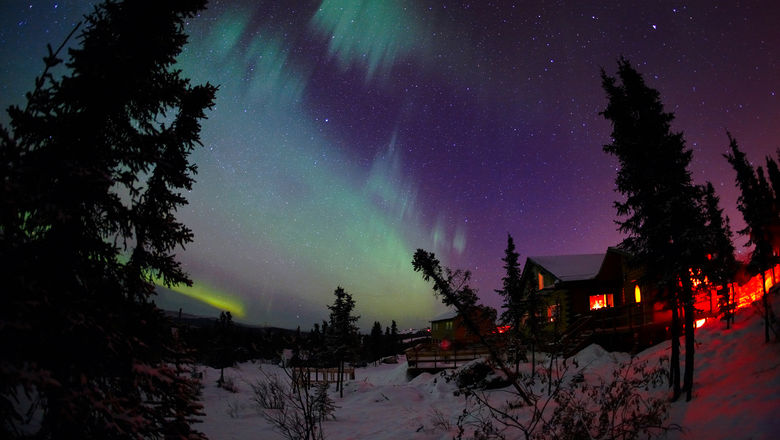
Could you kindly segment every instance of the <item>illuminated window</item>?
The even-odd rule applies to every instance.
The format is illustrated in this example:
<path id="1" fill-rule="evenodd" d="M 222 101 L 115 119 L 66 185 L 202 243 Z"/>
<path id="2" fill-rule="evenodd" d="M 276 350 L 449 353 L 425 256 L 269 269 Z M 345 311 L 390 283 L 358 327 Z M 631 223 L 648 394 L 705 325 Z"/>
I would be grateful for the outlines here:
<path id="1" fill-rule="evenodd" d="M 558 310 L 558 305 L 556 304 L 554 305 L 550 305 L 547 310 L 547 317 L 549 322 L 555 322 L 557 319 L 559 311 Z"/>
<path id="2" fill-rule="evenodd" d="M 544 287 L 544 279 L 542 274 L 540 273 L 538 273 L 538 280 L 539 290 L 542 290 Z"/>
<path id="3" fill-rule="evenodd" d="M 614 307 L 613 298 L 613 294 L 602 294 L 600 295 L 593 295 L 589 297 L 590 310 L 595 310 L 607 307 Z"/>
<path id="4" fill-rule="evenodd" d="M 635 285 L 635 301 L 636 303 L 640 303 L 641 301 L 641 294 L 640 287 L 637 285 Z"/>
<path id="5" fill-rule="evenodd" d="M 445 325 L 445 329 L 448 330 L 452 330 L 453 326 L 453 321 L 446 321 Z"/>

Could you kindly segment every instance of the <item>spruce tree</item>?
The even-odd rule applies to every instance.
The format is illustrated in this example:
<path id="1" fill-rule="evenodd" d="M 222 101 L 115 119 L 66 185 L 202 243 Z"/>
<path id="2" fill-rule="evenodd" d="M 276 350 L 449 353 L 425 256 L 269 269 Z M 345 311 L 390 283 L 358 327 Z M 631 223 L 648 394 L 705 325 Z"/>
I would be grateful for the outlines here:
<path id="1" fill-rule="evenodd" d="M 742 215 L 747 227 L 738 232 L 749 237 L 746 246 L 753 246 L 748 265 L 748 269 L 752 273 L 761 275 L 763 288 L 762 305 L 764 316 L 765 341 L 769 342 L 770 338 L 771 322 L 774 320 L 767 294 L 765 272 L 777 264 L 778 258 L 775 254 L 780 238 L 780 216 L 775 195 L 766 178 L 761 167 L 754 170 L 744 153 L 740 150 L 736 139 L 728 133 L 730 153 L 723 155 L 736 171 L 736 182 L 740 192 L 738 199 L 738 208 Z"/>
<path id="2" fill-rule="evenodd" d="M 503 299 L 502 309 L 504 309 L 500 318 L 501 325 L 510 325 L 510 336 L 512 340 L 515 354 L 515 373 L 517 374 L 519 370 L 520 356 L 518 352 L 520 343 L 520 327 L 524 312 L 521 282 L 521 270 L 519 262 L 519 254 L 515 250 L 515 246 L 511 235 L 507 233 L 507 246 L 505 250 L 505 256 L 501 259 L 504 263 L 505 276 L 502 279 L 502 289 L 496 291 Z"/>
<path id="3" fill-rule="evenodd" d="M 488 350 L 491 359 L 507 377 L 512 377 L 512 373 L 504 362 L 503 358 L 492 344 L 488 343 L 486 337 L 479 324 L 472 318 L 479 315 L 473 311 L 478 308 L 476 291 L 468 285 L 471 276 L 469 271 L 453 270 L 441 264 L 434 254 L 418 248 L 413 257 L 412 265 L 415 272 L 420 272 L 424 281 L 432 281 L 432 288 L 435 296 L 439 297 L 444 305 L 454 308 L 462 319 L 466 329 L 477 337 L 482 345 Z M 512 385 L 518 395 L 526 405 L 533 405 L 533 393 L 525 384 L 515 380 Z M 491 316 L 495 319 L 495 313 Z"/>
<path id="4" fill-rule="evenodd" d="M 729 219 L 723 216 L 723 211 L 719 205 L 719 200 L 711 183 L 707 182 L 705 189 L 704 206 L 707 223 L 705 232 L 708 237 L 708 260 L 703 268 L 703 272 L 714 286 L 718 288 L 719 302 L 719 308 L 724 317 L 728 329 L 733 315 L 733 303 L 732 305 L 729 285 L 733 282 L 737 269 L 737 263 L 734 255 L 735 251 L 732 240 L 733 235 L 729 223 Z"/>
<path id="5" fill-rule="evenodd" d="M 152 301 L 156 281 L 168 286 L 191 283 L 174 257 L 175 250 L 192 240 L 192 231 L 176 220 L 175 211 L 187 202 L 184 195 L 192 186 L 195 166 L 189 162 L 189 154 L 199 143 L 200 121 L 214 100 L 215 88 L 209 84 L 194 86 L 172 66 L 186 41 L 183 24 L 205 6 L 205 1 L 154 2 L 153 1 L 106 2 L 94 8 L 78 37 L 78 47 L 68 51 L 65 73 L 55 73 L 63 63 L 60 53 L 49 48 L 43 75 L 36 79 L 34 91 L 28 94 L 26 108 L 9 107 L 10 130 L 0 129 L 0 176 L 3 186 L 0 214 L 0 254 L 4 283 L 0 313 L 0 352 L 4 353 L 0 375 L 0 437 L 12 438 L 23 433 L 27 407 L 17 404 L 22 393 L 33 404 L 32 413 L 40 422 L 33 434 L 37 438 L 204 438 L 190 426 L 200 414 L 199 387 L 187 372 L 188 361 L 165 316 Z"/>
<path id="6" fill-rule="evenodd" d="M 397 324 L 395 320 L 392 319 L 390 329 L 390 339 L 388 343 L 391 356 L 397 356 L 399 349 L 399 334 Z"/>
<path id="7" fill-rule="evenodd" d="M 383 356 L 386 350 L 385 337 L 382 332 L 382 328 L 381 324 L 377 321 L 375 321 L 372 327 L 369 337 L 368 346 L 369 344 L 369 355 L 372 360 L 376 361 Z"/>
<path id="8" fill-rule="evenodd" d="M 647 271 L 643 283 L 657 285 L 662 292 L 668 292 L 667 302 L 672 311 L 672 382 L 675 400 L 679 395 L 679 320 L 677 311 L 680 306 L 684 309 L 686 353 L 684 385 L 689 401 L 692 395 L 694 347 L 693 293 L 689 269 L 702 267 L 705 254 L 704 215 L 700 208 L 701 188 L 693 186 L 688 166 L 692 157 L 691 151 L 686 148 L 682 133 L 673 133 L 670 125 L 675 115 L 665 112 L 657 91 L 647 86 L 642 76 L 622 57 L 617 64 L 620 84 L 602 70 L 602 84 L 609 100 L 607 107 L 601 114 L 612 123 L 612 142 L 604 146 L 604 151 L 618 158 L 620 166 L 616 180 L 617 191 L 625 197 L 625 201 L 616 201 L 619 230 L 628 235 L 621 244 L 633 257 L 632 262 L 641 266 Z"/>
<path id="9" fill-rule="evenodd" d="M 355 307 L 355 302 L 350 294 L 347 293 L 342 287 L 338 286 L 334 292 L 335 299 L 333 305 L 328 306 L 330 311 L 329 324 L 329 343 L 331 350 L 334 354 L 338 363 L 339 373 L 339 382 L 336 384 L 342 398 L 343 396 L 343 375 L 345 360 L 353 356 L 359 343 L 357 322 L 359 317 L 352 314 Z"/>
<path id="10" fill-rule="evenodd" d="M 307 337 L 306 343 L 306 347 L 308 352 L 308 360 L 311 366 L 312 361 L 316 366 L 320 360 L 320 354 L 323 348 L 323 339 L 319 323 L 315 323 L 312 329 L 309 333 Z"/>
<path id="11" fill-rule="evenodd" d="M 215 325 L 216 327 L 214 346 L 215 352 L 214 367 L 220 369 L 220 376 L 216 383 L 221 387 L 224 385 L 224 368 L 231 367 L 235 364 L 234 347 L 233 335 L 234 331 L 234 325 L 232 319 L 232 315 L 229 310 L 226 312 L 222 311 Z"/>
<path id="12" fill-rule="evenodd" d="M 766 167 L 767 171 L 768 179 L 771 185 L 772 190 L 774 194 L 774 201 L 776 210 L 780 210 L 780 170 L 778 167 L 777 161 L 770 156 L 766 156 Z M 777 152 L 778 160 L 780 160 L 780 148 Z"/>
<path id="13" fill-rule="evenodd" d="M 522 313 L 522 296 L 520 280 L 521 270 L 519 262 L 519 255 L 516 251 L 512 236 L 507 233 L 507 246 L 505 250 L 505 256 L 501 259 L 504 263 L 503 267 L 505 271 L 505 275 L 502 279 L 502 289 L 496 291 L 503 299 L 502 309 L 504 309 L 501 315 L 500 320 L 501 324 L 518 327 Z"/>

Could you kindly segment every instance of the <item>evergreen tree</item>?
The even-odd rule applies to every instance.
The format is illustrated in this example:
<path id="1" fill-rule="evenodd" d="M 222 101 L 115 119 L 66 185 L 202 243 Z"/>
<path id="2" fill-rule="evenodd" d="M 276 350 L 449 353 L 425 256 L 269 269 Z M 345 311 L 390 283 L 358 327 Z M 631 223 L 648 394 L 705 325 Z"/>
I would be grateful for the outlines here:
<path id="1" fill-rule="evenodd" d="M 728 217 L 723 218 L 723 211 L 719 206 L 719 200 L 711 183 L 707 182 L 705 190 L 704 205 L 707 223 L 705 232 L 709 238 L 708 250 L 709 248 L 708 260 L 703 269 L 704 273 L 712 284 L 718 288 L 719 302 L 720 311 L 723 315 L 728 329 L 733 315 L 734 306 L 731 302 L 731 298 L 729 285 L 733 282 L 737 269 L 737 263 L 734 255 L 735 251 L 732 240 L 733 235 L 730 227 Z"/>
<path id="2" fill-rule="evenodd" d="M 376 320 L 373 325 L 368 339 L 369 353 L 371 359 L 375 361 L 384 355 L 386 349 L 385 338 L 382 332 L 382 328 L 381 324 Z"/>
<path id="3" fill-rule="evenodd" d="M 502 259 L 506 275 L 502 279 L 502 289 L 496 291 L 503 299 L 503 303 L 502 307 L 504 310 L 501 315 L 500 320 L 501 324 L 515 327 L 519 327 L 519 323 L 522 316 L 522 296 L 520 280 L 521 270 L 519 262 L 519 254 L 515 251 L 515 247 L 512 236 L 508 233 L 507 238 L 507 247 L 505 250 L 505 255 Z"/>
<path id="4" fill-rule="evenodd" d="M 53 73 L 63 62 L 57 49 L 44 58 L 46 68 L 27 97 L 26 108 L 9 107 L 11 131 L 0 129 L 0 207 L 0 254 L 4 284 L 0 314 L 0 351 L 3 355 L 0 377 L 0 438 L 14 438 L 27 417 L 18 395 L 24 392 L 33 403 L 32 413 L 40 422 L 35 438 L 204 438 L 190 427 L 200 413 L 198 384 L 189 377 L 186 358 L 164 315 L 152 302 L 155 281 L 167 285 L 192 284 L 173 255 L 176 249 L 192 240 L 192 232 L 175 218 L 176 209 L 187 203 L 184 194 L 192 188 L 195 166 L 189 162 L 189 154 L 199 143 L 200 121 L 214 100 L 215 88 L 209 84 L 193 86 L 172 66 L 186 41 L 183 24 L 205 6 L 205 1 L 154 2 L 154 1 L 106 2 L 94 8 L 78 37 L 79 47 L 69 50 L 63 75 Z"/>
<path id="5" fill-rule="evenodd" d="M 216 340 L 214 341 L 215 353 L 215 362 L 214 367 L 220 369 L 220 376 L 216 383 L 221 387 L 224 383 L 224 368 L 233 366 L 235 362 L 234 352 L 234 343 L 233 339 L 234 327 L 230 311 L 225 312 L 221 312 L 218 320 L 216 323 Z"/>
<path id="6" fill-rule="evenodd" d="M 392 337 L 391 334 L 391 330 L 389 326 L 388 325 L 385 329 L 384 338 L 386 342 L 386 350 L 384 354 L 386 356 L 388 356 L 394 354 L 393 349 L 391 346 Z"/>
<path id="7" fill-rule="evenodd" d="M 396 356 L 399 350 L 399 334 L 396 322 L 395 320 L 392 320 L 390 328 L 390 339 L 388 343 L 389 349 L 391 355 Z"/>
<path id="8" fill-rule="evenodd" d="M 503 258 L 505 275 L 502 279 L 503 284 L 501 289 L 496 291 L 503 299 L 503 311 L 500 318 L 501 325 L 510 325 L 510 336 L 513 342 L 515 357 L 515 373 L 519 372 L 520 354 L 518 353 L 520 342 L 520 328 L 525 311 L 523 305 L 524 304 L 521 283 L 521 270 L 519 260 L 519 254 L 515 250 L 515 246 L 511 235 L 507 233 L 507 247 Z"/>
<path id="9" fill-rule="evenodd" d="M 625 201 L 615 201 L 617 214 L 624 219 L 618 221 L 620 231 L 629 234 L 621 245 L 634 256 L 633 263 L 641 265 L 646 271 L 645 284 L 655 283 L 662 291 L 670 293 L 667 300 L 672 312 L 672 381 L 675 400 L 679 395 L 679 329 L 678 306 L 684 309 L 686 353 L 684 387 L 689 401 L 692 395 L 694 348 L 693 291 L 689 272 L 691 268 L 702 268 L 705 256 L 704 215 L 700 208 L 701 189 L 693 185 L 688 167 L 692 157 L 691 151 L 686 149 L 682 133 L 673 133 L 670 125 L 675 115 L 665 112 L 657 91 L 647 86 L 642 76 L 622 57 L 618 63 L 618 76 L 622 84 L 602 71 L 602 85 L 609 98 L 608 106 L 601 114 L 613 124 L 612 143 L 604 145 L 604 151 L 617 157 L 621 165 L 616 180 L 618 192 L 625 196 Z"/>
<path id="10" fill-rule="evenodd" d="M 352 314 L 355 306 L 355 302 L 352 298 L 342 287 L 338 286 L 334 293 L 335 299 L 333 305 L 328 306 L 330 313 L 329 321 L 330 337 L 329 344 L 332 349 L 331 351 L 335 354 L 339 370 L 339 383 L 336 384 L 343 398 L 343 378 L 344 364 L 347 358 L 353 357 L 356 349 L 359 343 L 357 322 L 359 317 Z"/>
<path id="11" fill-rule="evenodd" d="M 442 303 L 455 309 L 461 318 L 467 330 L 476 335 L 482 345 L 488 350 L 491 359 L 507 377 L 511 377 L 512 373 L 506 366 L 501 355 L 496 351 L 495 347 L 487 342 L 486 336 L 478 324 L 471 318 L 479 315 L 475 313 L 477 298 L 476 292 L 469 285 L 470 271 L 452 270 L 447 267 L 443 267 L 434 254 L 418 248 L 413 257 L 412 265 L 415 272 L 420 272 L 424 281 L 432 281 L 434 295 L 441 298 Z M 532 405 L 533 392 L 519 381 L 512 381 L 512 386 L 526 405 Z M 495 312 L 492 318 L 495 319 Z"/>
<path id="12" fill-rule="evenodd" d="M 766 167 L 767 171 L 768 179 L 771 185 L 772 191 L 774 193 L 774 197 L 775 209 L 778 210 L 780 209 L 780 170 L 777 163 L 771 156 L 766 156 Z M 780 160 L 780 148 L 777 152 L 778 160 Z"/>
<path id="13" fill-rule="evenodd" d="M 746 224 L 746 228 L 738 232 L 749 237 L 746 246 L 753 246 L 748 267 L 751 272 L 761 275 L 763 291 L 762 299 L 765 327 L 765 341 L 769 343 L 771 324 L 773 317 L 766 290 L 765 272 L 777 264 L 778 258 L 774 253 L 780 239 L 780 216 L 775 195 L 766 178 L 761 167 L 756 170 L 751 166 L 745 155 L 739 148 L 737 141 L 728 132 L 729 146 L 731 151 L 724 156 L 736 171 L 736 182 L 740 192 L 738 199 L 738 207 Z"/>
<path id="14" fill-rule="evenodd" d="M 306 345 L 308 353 L 308 358 L 309 362 L 319 363 L 319 356 L 322 349 L 323 343 L 323 337 L 318 323 L 315 323 L 312 330 L 309 333 L 307 338 Z"/>

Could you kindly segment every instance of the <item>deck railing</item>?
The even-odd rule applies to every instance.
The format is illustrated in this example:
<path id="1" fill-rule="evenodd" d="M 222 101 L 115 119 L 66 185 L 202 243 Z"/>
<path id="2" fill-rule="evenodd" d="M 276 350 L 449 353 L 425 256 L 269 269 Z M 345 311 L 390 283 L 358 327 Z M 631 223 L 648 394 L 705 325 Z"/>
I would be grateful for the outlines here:
<path id="1" fill-rule="evenodd" d="M 414 369 L 441 369 L 456 368 L 459 366 L 478 358 L 489 356 L 490 353 L 487 347 L 476 345 L 467 347 L 455 348 L 444 350 L 433 344 L 420 344 L 405 351 L 408 367 Z"/>
<path id="2" fill-rule="evenodd" d="M 325 368 L 315 367 L 295 367 L 293 370 L 293 381 L 300 383 L 312 384 L 319 383 L 337 383 L 339 380 L 339 369 L 336 367 Z M 345 379 L 351 380 L 355 380 L 355 371 L 354 367 L 344 367 L 343 373 Z"/>

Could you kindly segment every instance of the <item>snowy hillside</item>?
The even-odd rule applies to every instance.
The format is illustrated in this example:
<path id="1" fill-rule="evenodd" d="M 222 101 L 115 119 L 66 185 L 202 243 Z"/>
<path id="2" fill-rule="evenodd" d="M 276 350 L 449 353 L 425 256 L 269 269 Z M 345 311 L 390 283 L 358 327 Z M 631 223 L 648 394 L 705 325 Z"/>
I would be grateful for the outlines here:
<path id="1" fill-rule="evenodd" d="M 780 344 L 763 342 L 763 323 L 753 309 L 749 307 L 741 310 L 732 329 L 724 330 L 721 322 L 709 321 L 697 331 L 697 344 L 694 399 L 687 403 L 683 401 L 672 403 L 669 422 L 681 425 L 685 431 L 668 433 L 669 439 L 774 439 L 780 437 Z M 406 375 L 406 365 L 402 358 L 399 364 L 356 369 L 356 379 L 347 383 L 343 399 L 331 393 L 336 405 L 335 420 L 327 420 L 323 426 L 326 439 L 449 439 L 453 437 L 455 420 L 464 408 L 464 397 L 454 397 L 455 385 L 444 381 L 441 376 L 424 373 L 408 381 Z M 282 439 L 263 418 L 253 404 L 251 384 L 261 377 L 259 364 L 246 363 L 225 371 L 226 376 L 232 378 L 238 389 L 237 394 L 215 387 L 219 372 L 208 368 L 204 371 L 204 401 L 206 416 L 203 424 L 197 426 L 212 439 Z M 591 381 L 609 374 L 618 363 L 630 359 L 625 353 L 608 353 L 593 344 L 577 355 L 577 363 L 584 372 L 585 381 Z M 660 357 L 669 355 L 669 341 L 637 354 L 637 360 L 656 366 Z M 261 365 L 265 372 L 281 372 L 277 366 Z M 449 423 L 450 430 L 442 429 Z"/>

